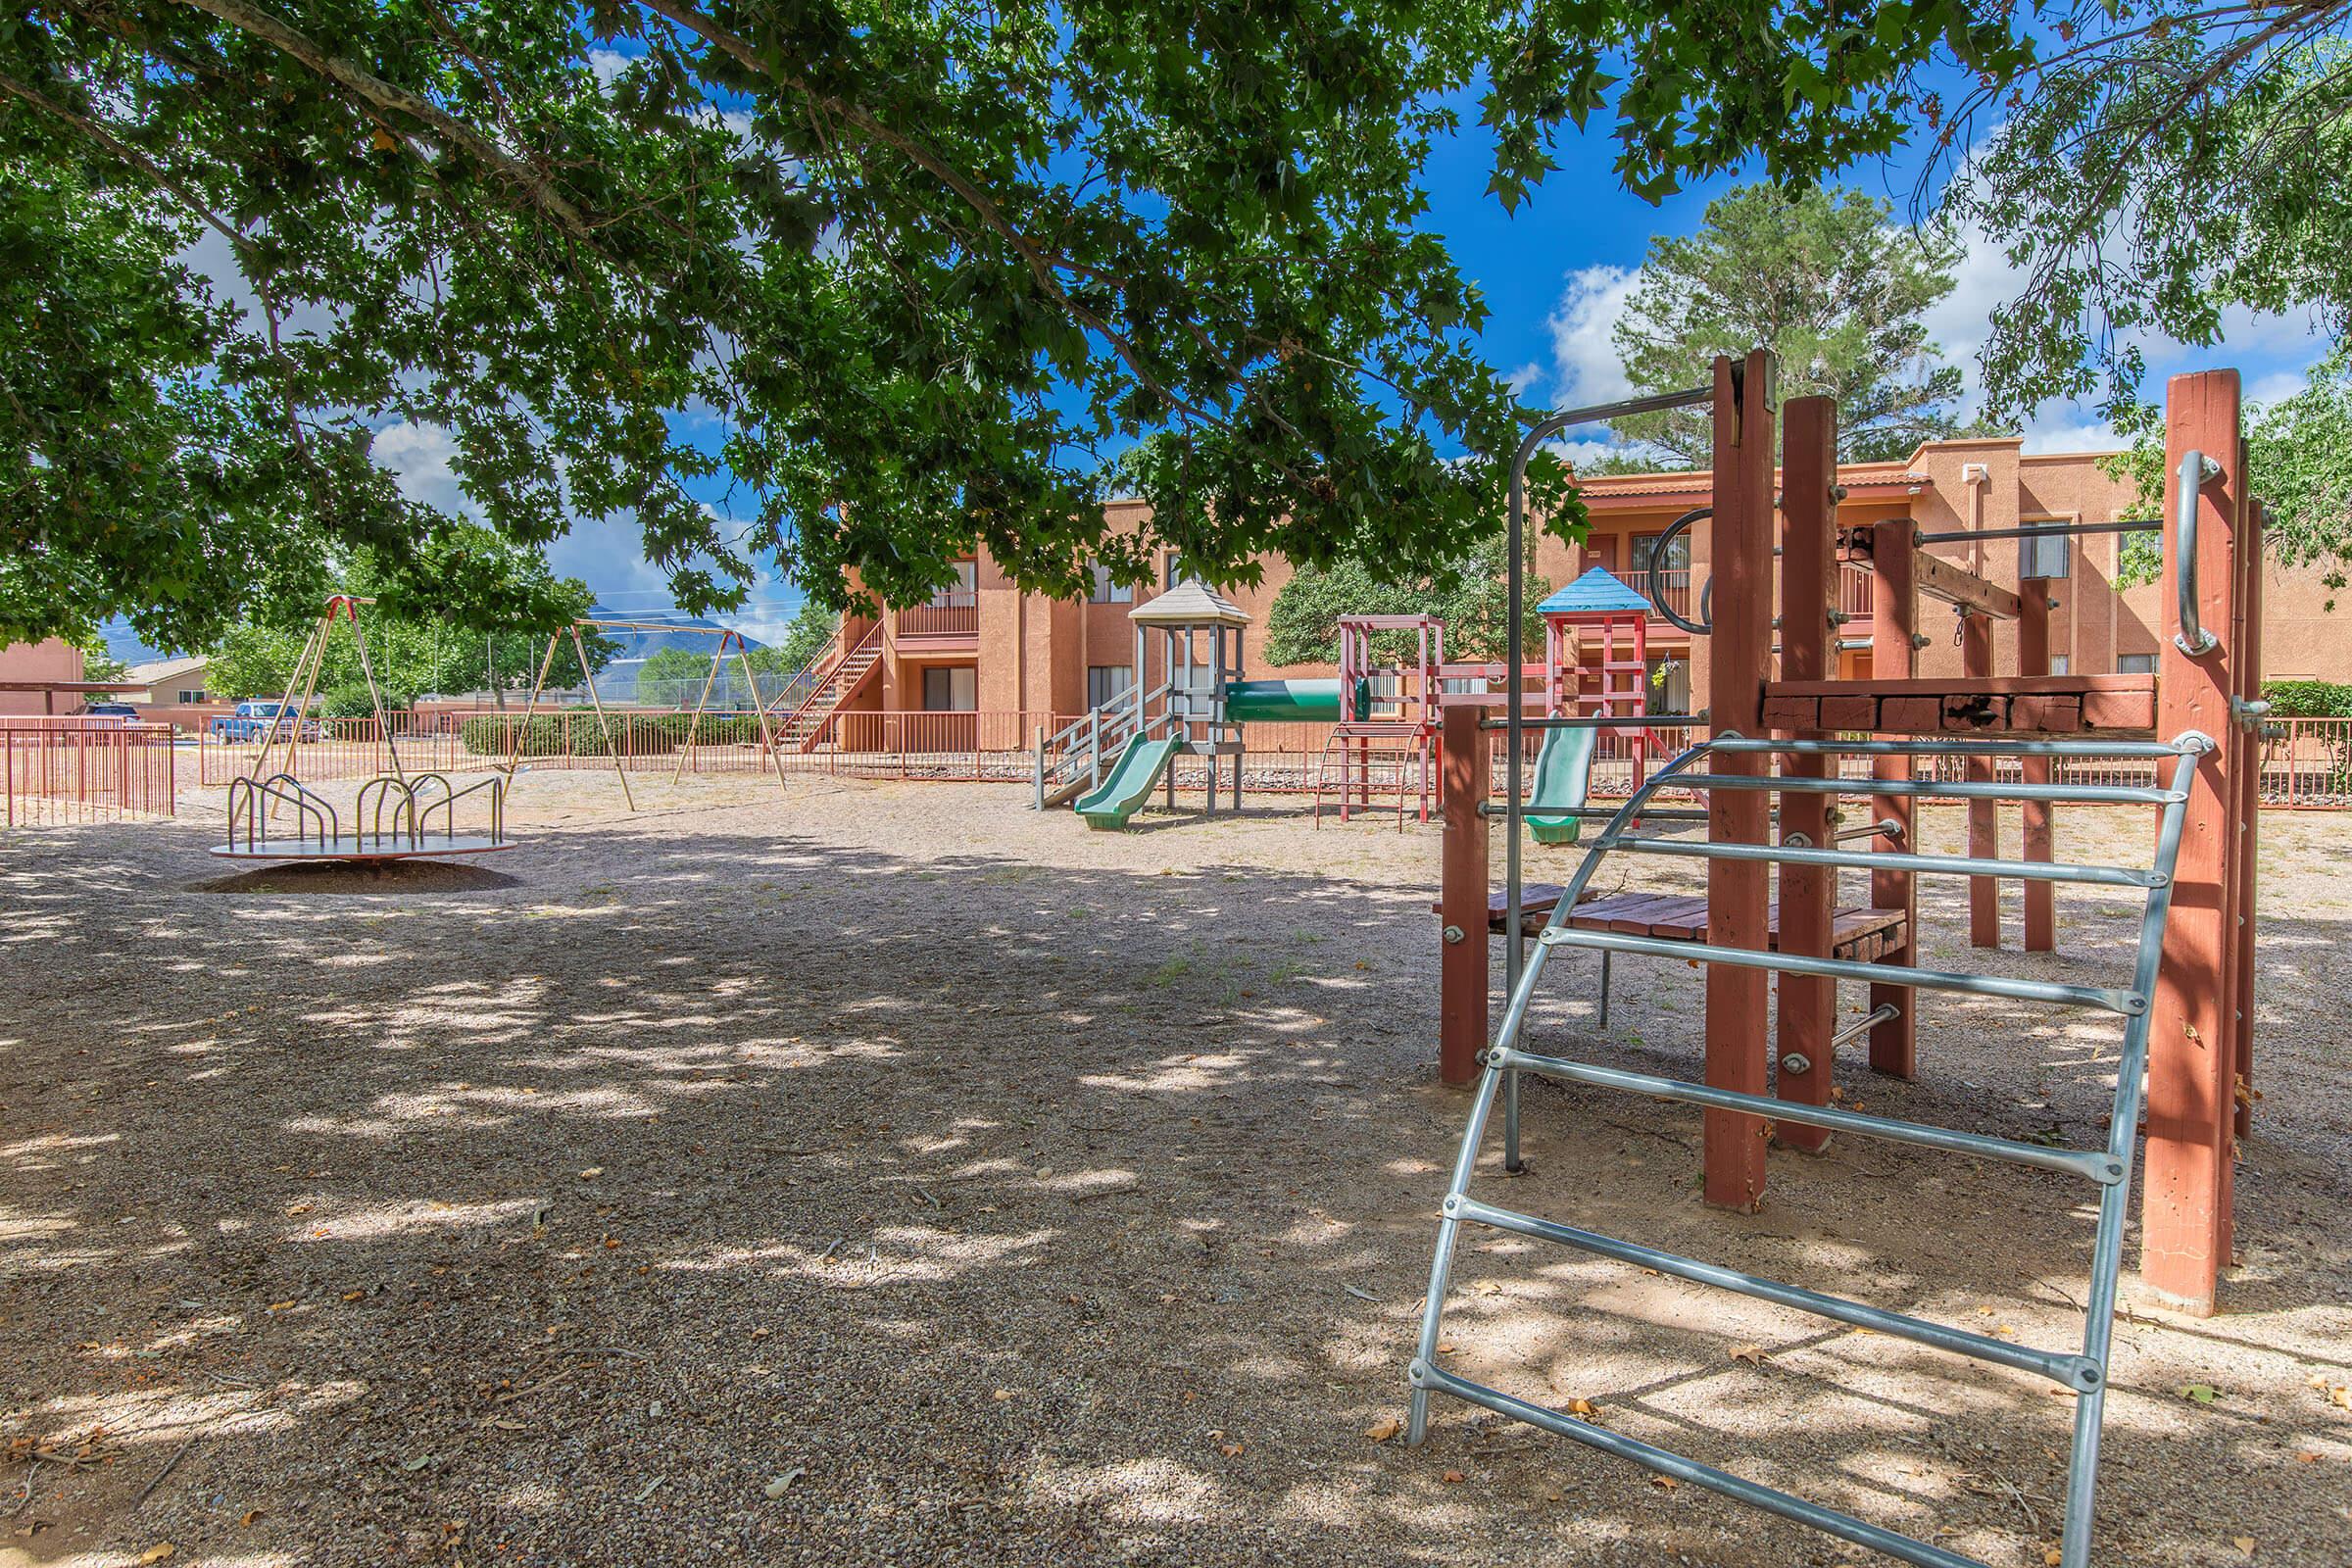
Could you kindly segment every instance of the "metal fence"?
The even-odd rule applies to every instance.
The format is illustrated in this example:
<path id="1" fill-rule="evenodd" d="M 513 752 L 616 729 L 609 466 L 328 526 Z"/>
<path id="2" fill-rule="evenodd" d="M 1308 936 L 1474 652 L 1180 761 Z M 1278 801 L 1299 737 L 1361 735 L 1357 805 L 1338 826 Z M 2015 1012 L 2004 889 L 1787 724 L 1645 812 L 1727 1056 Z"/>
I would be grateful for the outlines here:
<path id="1" fill-rule="evenodd" d="M 282 729 L 270 749 L 270 768 L 312 782 L 371 777 L 390 768 L 394 747 L 403 769 L 453 772 L 503 765 L 512 751 L 532 769 L 612 768 L 614 757 L 630 772 L 753 773 L 766 771 L 757 713 L 744 710 L 706 712 L 609 710 L 601 723 L 593 710 L 566 709 L 524 716 L 519 710 L 395 715 L 389 748 L 373 718 L 309 719 L 290 743 Z M 834 712 L 802 747 L 785 743 L 780 722 L 769 722 L 784 773 L 924 780 L 1028 782 L 1040 742 L 1085 716 L 1031 710 L 940 711 L 869 710 Z M 10 798 L 36 798 L 18 779 L 57 780 L 36 797 L 51 802 L 95 790 L 89 800 L 162 801 L 121 809 L 169 811 L 170 727 L 28 718 L 0 720 L 12 733 Z M 2269 808 L 2352 810 L 2352 718 L 2290 718 L 2267 722 L 2259 758 L 2261 801 Z M 1245 725 L 1244 792 L 1304 793 L 1312 789 L 1331 724 L 1280 721 Z M 248 737 L 200 736 L 194 744 L 199 784 L 218 786 L 250 772 L 264 745 L 258 729 Z M 1635 741 L 1622 731 L 1596 737 L 1591 795 L 1599 800 L 1622 799 L 1635 787 Z M 2057 782 L 2145 785 L 2153 780 L 2146 763 L 2069 761 L 2054 766 Z M 1651 728 L 1646 766 L 1652 770 L 1705 734 L 1704 726 L 1670 715 Z M 1179 790 L 1204 786 L 1205 761 L 1184 757 L 1174 764 Z M 1961 766 L 1955 759 L 1920 759 L 1915 765 L 1937 776 Z M 1494 779 L 1502 787 L 1505 741 L 1495 735 Z M 1868 759 L 1846 758 L 1847 776 L 1868 777 Z M 1528 776 L 1544 736 L 1527 735 Z M 111 764 L 120 787 L 100 788 Z M 160 753 L 163 783 L 149 785 Z M 1376 795 L 1395 788 L 1385 771 Z M 41 743 L 43 734 L 75 739 Z"/>
<path id="2" fill-rule="evenodd" d="M 0 820 L 11 826 L 116 820 L 127 815 L 172 815 L 175 808 L 174 735 L 170 726 L 106 720 L 0 718 Z"/>

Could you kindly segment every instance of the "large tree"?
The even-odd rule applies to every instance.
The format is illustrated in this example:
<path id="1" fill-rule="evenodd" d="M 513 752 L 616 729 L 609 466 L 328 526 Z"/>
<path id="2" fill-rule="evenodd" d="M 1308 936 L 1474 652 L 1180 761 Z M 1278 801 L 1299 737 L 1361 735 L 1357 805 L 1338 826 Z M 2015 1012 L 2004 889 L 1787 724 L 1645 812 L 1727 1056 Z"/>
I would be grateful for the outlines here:
<path id="1" fill-rule="evenodd" d="M 1612 338 L 1636 393 L 1650 394 L 1706 384 L 1713 358 L 1764 345 L 1779 354 L 1782 395 L 1827 394 L 1838 399 L 1839 457 L 1846 462 L 1907 458 L 1920 442 L 1954 433 L 1962 377 L 1928 337 L 1924 315 L 1953 290 L 1958 248 L 1948 231 L 1894 224 L 1887 204 L 1857 192 L 1749 184 L 1710 202 L 1697 233 L 1654 238 Z M 1701 466 L 1711 455 L 1712 416 L 1704 407 L 1622 420 L 1617 433 L 1644 443 L 1673 465 Z"/>
<path id="2" fill-rule="evenodd" d="M 1265 658 L 1275 665 L 1335 662 L 1338 655 L 1338 619 L 1348 614 L 1432 614 L 1444 621 L 1447 657 L 1477 660 L 1503 660 L 1508 642 L 1506 547 L 1494 538 L 1430 573 L 1402 573 L 1373 568 L 1362 551 L 1347 555 L 1325 567 L 1301 567 L 1276 596 L 1268 613 Z M 1374 640 L 1375 651 L 1392 659 L 1411 656 L 1414 639 L 1403 633 L 1379 633 Z M 1522 654 L 1539 659 L 1543 653 L 1544 625 L 1532 612 L 1524 616 Z M 1530 607 L 1550 591 L 1549 581 L 1533 573 L 1531 560 L 1523 590 Z"/>
<path id="3" fill-rule="evenodd" d="M 1946 206 L 2004 251 L 2019 271 L 2012 298 L 1997 309 L 1982 363 L 1993 407 L 2017 412 L 2055 399 L 2086 399 L 2128 424 L 2144 395 L 2145 343 L 2155 337 L 2200 346 L 2218 342 L 2232 311 L 2303 314 L 2321 333 L 2342 339 L 2352 328 L 2352 2 L 2210 4 L 2210 0 L 2079 1 L 2040 8 L 2044 45 L 2029 63 L 1968 82 L 1955 95 L 1916 94 L 1927 137 L 1946 156 L 1930 168 L 1929 181 L 1952 172 Z"/>
<path id="4" fill-rule="evenodd" d="M 511 540 L 542 546 L 579 517 L 633 517 L 686 606 L 731 608 L 766 558 L 832 598 L 849 565 L 885 598 L 919 599 L 979 544 L 1033 588 L 1075 592 L 1096 560 L 1140 580 L 1168 545 L 1208 577 L 1245 577 L 1261 550 L 1318 563 L 1369 532 L 1387 560 L 1429 570 L 1492 528 L 1521 411 L 1472 346 L 1486 308 L 1422 223 L 1424 156 L 1472 100 L 1494 146 L 1491 188 L 1509 205 L 1549 170 L 1561 128 L 1613 107 L 1625 182 L 1647 195 L 1762 157 L 1768 175 L 1800 180 L 1895 143 L 1905 117 L 1880 90 L 1932 43 L 1998 72 L 2018 53 L 2007 24 L 1953 0 L 1884 5 L 1866 33 L 1830 9 L 1632 0 L 1035 0 L 909 5 L 855 0 L 29 0 L 0 32 L 0 459 L 12 476 L 0 507 L 0 636 L 71 627 L 124 610 L 153 641 L 200 646 L 279 575 L 341 545 L 383 549 L 400 593 L 474 620 L 561 618 L 552 603 L 477 605 L 421 551 L 469 513 Z M 446 436 L 462 503 L 404 494 L 369 444 L 389 425 Z M 1099 506 L 1102 458 L 1151 435 L 1135 469 L 1155 515 L 1143 535 L 1107 537 Z M 1547 460 L 1534 475 L 1544 511 L 1560 513 L 1565 480 Z"/>

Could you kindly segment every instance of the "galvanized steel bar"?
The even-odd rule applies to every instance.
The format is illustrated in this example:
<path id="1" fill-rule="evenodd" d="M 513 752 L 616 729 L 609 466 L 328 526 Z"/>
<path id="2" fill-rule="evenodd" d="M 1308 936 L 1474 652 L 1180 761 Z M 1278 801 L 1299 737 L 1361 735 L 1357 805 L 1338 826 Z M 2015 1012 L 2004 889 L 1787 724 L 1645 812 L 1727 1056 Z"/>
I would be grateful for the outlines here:
<path id="1" fill-rule="evenodd" d="M 2090 741 L 1929 739 L 1921 740 L 1854 739 L 1772 740 L 1731 736 L 1697 743 L 1721 753 L 1796 755 L 2041 757 L 2052 758 L 2164 760 L 2181 756 L 2184 748 L 2195 756 L 2212 747 L 2201 735 L 2169 742 L 2134 740 Z"/>
<path id="2" fill-rule="evenodd" d="M 1702 941 L 1649 938 L 1615 932 L 1580 930 L 1556 923 L 1545 928 L 1539 939 L 1542 944 L 1794 973 L 2079 1006 L 2130 1015 L 2145 1012 L 2147 997 L 2116 990 L 1854 960 L 1830 959 L 1759 950 L 1725 947 Z"/>
<path id="3" fill-rule="evenodd" d="M 2143 1014 L 2126 1022 L 2109 1123 L 2109 1153 L 2125 1170 L 2124 1178 L 2102 1190 L 2087 1288 L 2083 1354 L 2103 1368 L 2108 1362 L 2130 1196 L 2130 1165 L 2143 1100 L 2143 1076 L 2148 1056 L 2150 1020 Z M 2193 734 L 2180 739 L 2206 742 L 2192 750 L 2185 746 L 2172 775 L 2174 801 L 2161 816 L 2154 864 L 2164 877 L 2150 892 L 2140 930 L 2132 983 L 2141 996 L 2154 994 L 2184 820 L 2188 788 L 2198 757 L 2213 745 L 2209 738 Z M 2060 1568 L 2087 1568 L 2093 1520 L 2094 1489 L 2104 1396 L 2103 1387 L 2079 1396 L 2070 1451 Z"/>
<path id="4" fill-rule="evenodd" d="M 2082 1392 L 2098 1385 L 2101 1371 L 2080 1355 L 2046 1351 L 1938 1324 L 1679 1254 L 1579 1229 L 1462 1197 L 1446 1199 L 1444 1212 L 1463 1221 L 1555 1243 L 1695 1283 L 1710 1285 L 1762 1300 L 2036 1375 Z"/>
<path id="5" fill-rule="evenodd" d="M 2160 519 L 2120 519 L 2115 521 L 2037 525 L 1984 529 L 1947 530 L 1920 533 L 1915 541 L 1920 546 L 1995 540 L 2011 540 L 2046 537 L 2095 536 L 2161 531 L 2163 524 Z"/>
<path id="6" fill-rule="evenodd" d="M 1490 1053 L 1503 1069 L 1536 1071 L 1547 1076 L 1660 1100 L 1763 1116 L 1794 1123 L 2073 1174 L 2105 1185 L 2122 1181 L 2127 1174 L 2106 1151 L 2055 1148 L 1762 1096 L 1749 1095 L 1706 1085 L 1523 1052 L 1513 1048 Z"/>
<path id="7" fill-rule="evenodd" d="M 1996 781 L 1847 780 L 1776 775 L 1688 774 L 1681 779 L 1682 787 L 1696 790 L 1733 789 L 1846 796 L 1905 796 L 1941 799 L 1988 799 L 2004 801 L 2041 801 L 2086 804 L 2166 805 L 2173 799 L 2165 790 L 2144 787 L 2068 784 L 2011 785 Z"/>
<path id="8" fill-rule="evenodd" d="M 1864 1017 L 1834 1034 L 1828 1044 L 1832 1052 L 1866 1033 L 1881 1023 L 1893 1021 L 1901 1015 L 1901 1008 L 1893 1004 L 1884 1004 Z"/>
<path id="9" fill-rule="evenodd" d="M 1986 875 L 2020 879 L 2148 888 L 2155 873 L 2141 868 L 1929 855 L 1900 852 L 1849 852 L 1785 845 L 1717 844 L 1652 837 L 1605 837 L 1593 844 L 1593 849 L 1685 858 L 1774 861 L 1871 870 L 1908 870 L 1933 874 Z"/>
<path id="10" fill-rule="evenodd" d="M 1455 1375 L 1424 1359 L 1416 1361 L 1408 1372 L 1417 1396 L 1435 1389 L 1512 1418 L 1770 1513 L 1923 1568 L 1988 1568 L 1982 1561 L 1961 1555 L 1626 1436 L 1599 1425 L 1569 1417 Z"/>

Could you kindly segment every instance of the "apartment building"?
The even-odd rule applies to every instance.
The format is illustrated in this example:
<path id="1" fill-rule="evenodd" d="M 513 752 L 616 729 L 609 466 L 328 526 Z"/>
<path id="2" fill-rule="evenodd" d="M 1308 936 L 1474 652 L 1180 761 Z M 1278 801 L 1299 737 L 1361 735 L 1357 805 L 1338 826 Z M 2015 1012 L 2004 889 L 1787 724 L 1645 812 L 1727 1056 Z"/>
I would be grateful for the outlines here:
<path id="1" fill-rule="evenodd" d="M 1033 722 L 1082 713 L 1110 700 L 1139 677 L 1130 610 L 1173 584 L 1168 563 L 1156 584 L 1129 590 L 1101 577 L 1086 601 L 1060 601 L 1021 592 L 988 559 L 964 563 L 963 582 L 929 602 L 848 626 L 851 647 L 864 643 L 872 662 L 837 700 L 841 710 L 1023 713 Z M 2103 521 L 2131 514 L 2132 489 L 2103 470 L 2101 453 L 2027 454 L 2015 437 L 1926 443 L 1906 461 L 1843 466 L 1839 522 L 1850 525 L 1907 517 L 1927 533 Z M 2110 534 L 1964 542 L 1933 547 L 1969 570 L 2015 589 L 2023 567 L 2050 584 L 2052 672 L 2091 673 L 2154 668 L 2161 618 L 2154 583 L 2114 590 L 2124 539 Z M 1706 473 L 1669 472 L 1592 477 L 1583 486 L 1592 529 L 1580 546 L 1544 534 L 1536 551 L 1536 573 L 1557 588 L 1598 564 L 1639 586 L 1655 541 L 1679 515 L 1709 503 Z M 2265 675 L 2352 681 L 2352 641 L 2336 635 L 2320 574 L 2270 567 L 2265 573 Z M 1708 644 L 1654 614 L 1646 631 L 1655 708 L 1676 711 L 1704 684 Z M 1223 590 L 1253 618 L 1244 639 L 1245 674 L 1250 677 L 1332 675 L 1334 664 L 1272 666 L 1264 657 L 1268 611 L 1292 572 L 1285 562 L 1267 560 L 1262 582 Z M 1708 532 L 1702 520 L 1670 546 L 1660 577 L 1661 597 L 1687 619 L 1696 620 L 1707 570 Z M 1873 610 L 1870 577 L 1854 568 L 1843 579 L 1840 675 L 1868 675 Z M 1919 626 L 1934 642 L 1919 655 L 1921 675 L 1960 674 L 1957 619 L 1936 602 L 1922 602 Z M 1140 526 L 1149 515 L 1142 502 L 1117 502 L 1107 509 L 1114 529 Z M 1996 624 L 1996 668 L 2014 667 L 2014 625 Z"/>

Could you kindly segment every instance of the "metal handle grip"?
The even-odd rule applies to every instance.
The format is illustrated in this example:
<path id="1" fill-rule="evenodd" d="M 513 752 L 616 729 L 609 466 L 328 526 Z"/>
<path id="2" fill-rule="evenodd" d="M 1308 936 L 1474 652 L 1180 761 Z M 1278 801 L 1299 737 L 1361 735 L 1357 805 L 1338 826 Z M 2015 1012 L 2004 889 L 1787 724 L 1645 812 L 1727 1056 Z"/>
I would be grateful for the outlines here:
<path id="1" fill-rule="evenodd" d="M 2174 638 L 2177 647 L 2192 658 L 2212 652 L 2218 645 L 2218 639 L 2200 625 L 2198 611 L 2197 535 L 2200 496 L 2203 483 L 2219 474 L 2219 466 L 2208 462 L 2199 450 L 2186 451 L 2178 471 L 2175 541 L 2179 629 Z"/>

